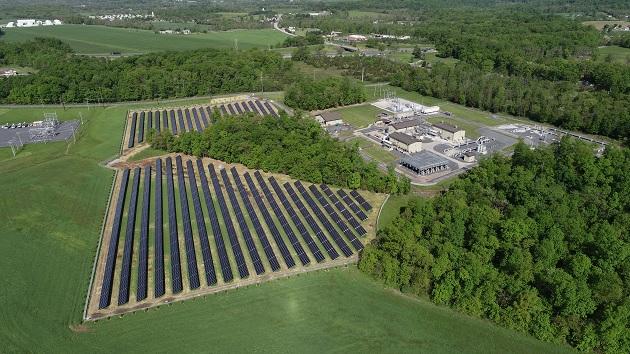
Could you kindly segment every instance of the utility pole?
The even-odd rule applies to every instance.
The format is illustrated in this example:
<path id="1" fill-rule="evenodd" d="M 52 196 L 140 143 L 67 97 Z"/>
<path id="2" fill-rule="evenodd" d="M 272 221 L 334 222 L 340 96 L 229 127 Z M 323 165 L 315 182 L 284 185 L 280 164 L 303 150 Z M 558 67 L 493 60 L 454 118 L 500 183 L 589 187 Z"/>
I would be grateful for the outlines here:
<path id="1" fill-rule="evenodd" d="M 363 66 L 361 76 L 361 82 L 364 82 L 364 75 L 365 69 Z"/>
<path id="2" fill-rule="evenodd" d="M 261 95 L 264 94 L 264 90 L 263 77 L 263 73 L 261 70 L 260 74 L 261 90 Z"/>

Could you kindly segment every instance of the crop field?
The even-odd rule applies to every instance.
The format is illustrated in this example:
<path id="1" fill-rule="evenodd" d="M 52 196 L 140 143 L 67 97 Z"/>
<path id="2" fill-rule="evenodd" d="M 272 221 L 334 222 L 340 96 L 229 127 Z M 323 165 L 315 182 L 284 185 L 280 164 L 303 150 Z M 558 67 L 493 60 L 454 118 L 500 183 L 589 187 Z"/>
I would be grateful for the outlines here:
<path id="1" fill-rule="evenodd" d="M 87 318 L 95 319 L 250 284 L 293 274 L 355 262 L 365 242 L 375 236 L 374 225 L 384 196 L 366 192 L 336 190 L 324 185 L 307 185 L 279 176 L 264 175 L 259 171 L 249 171 L 239 166 L 226 166 L 220 161 L 195 159 L 178 155 L 131 163 L 117 163 L 119 170 L 104 232 Z"/>
<path id="2" fill-rule="evenodd" d="M 220 352 L 323 352 L 357 351 L 450 353 L 454 351 L 474 353 L 570 353 L 570 348 L 540 342 L 530 337 L 434 305 L 426 300 L 403 296 L 378 284 L 352 266 L 312 272 L 292 277 L 214 294 L 98 322 L 82 322 L 82 312 L 101 233 L 101 227 L 115 173 L 101 163 L 119 154 L 124 125 L 123 117 L 127 111 L 146 107 L 144 103 L 98 109 L 49 107 L 39 108 L 4 108 L 0 121 L 29 121 L 47 112 L 56 111 L 61 119 L 72 119 L 82 113 L 87 123 L 84 135 L 68 149 L 64 143 L 29 145 L 15 158 L 0 162 L 0 185 L 4 186 L 0 213 L 7 221 L 0 224 L 0 269 L 6 270 L 0 280 L 0 307 L 3 319 L 0 323 L 0 340 L 3 352 L 110 353 L 115 350 L 128 353 L 140 347 L 149 352 L 179 351 L 198 352 L 213 350 Z M 177 102 L 181 105 L 201 103 L 199 99 Z M 173 103 L 161 102 L 154 107 L 170 107 Z"/>
<path id="3" fill-rule="evenodd" d="M 149 133 L 153 130 L 157 132 L 164 130 L 170 131 L 174 136 L 183 132 L 196 131 L 202 131 L 210 125 L 214 115 L 238 115 L 250 113 L 258 115 L 265 115 L 278 116 L 278 109 L 268 100 L 249 99 L 246 95 L 225 98 L 213 99 L 206 105 L 200 104 L 190 107 L 183 107 L 142 110 L 135 110 L 128 112 L 127 118 L 126 129 L 123 140 L 125 143 L 122 150 L 126 152 L 138 145 L 147 141 Z"/>
<path id="4" fill-rule="evenodd" d="M 236 41 L 240 49 L 259 48 L 267 48 L 283 41 L 286 36 L 280 32 L 272 29 L 248 30 L 239 30 L 181 35 L 157 34 L 152 31 L 101 26 L 73 25 L 62 25 L 64 26 L 19 28 L 7 29 L 1 40 L 12 41 L 24 41 L 31 40 L 37 37 L 53 37 L 68 43 L 78 54 L 109 54 L 113 52 L 119 52 L 123 54 L 135 54 L 171 50 L 187 50 L 205 48 L 233 48 Z"/>

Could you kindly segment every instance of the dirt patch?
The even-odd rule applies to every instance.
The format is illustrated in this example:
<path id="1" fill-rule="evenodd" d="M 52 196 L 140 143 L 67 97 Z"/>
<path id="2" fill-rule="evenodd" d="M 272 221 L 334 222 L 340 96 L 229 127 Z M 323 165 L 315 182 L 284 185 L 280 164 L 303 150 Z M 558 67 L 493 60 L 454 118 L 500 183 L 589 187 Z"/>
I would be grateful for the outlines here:
<path id="1" fill-rule="evenodd" d="M 72 324 L 74 325 L 69 325 L 70 330 L 75 333 L 88 333 L 94 331 L 86 325 L 84 324 Z"/>

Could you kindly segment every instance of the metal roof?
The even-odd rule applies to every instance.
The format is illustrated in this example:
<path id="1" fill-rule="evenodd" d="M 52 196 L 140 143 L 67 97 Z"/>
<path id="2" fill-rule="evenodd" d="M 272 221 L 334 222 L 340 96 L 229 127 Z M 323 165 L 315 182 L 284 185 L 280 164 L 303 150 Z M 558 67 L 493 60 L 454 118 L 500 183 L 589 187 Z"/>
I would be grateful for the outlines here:
<path id="1" fill-rule="evenodd" d="M 421 141 L 414 137 L 407 134 L 402 133 L 398 132 L 394 132 L 389 135 L 389 138 L 400 142 L 406 145 L 410 145 L 414 143 L 418 143 L 421 142 Z"/>
<path id="2" fill-rule="evenodd" d="M 325 122 L 329 122 L 338 120 L 342 120 L 342 117 L 340 113 L 335 111 L 329 111 L 327 112 L 323 112 L 319 114 L 318 114 Z"/>
<path id="3" fill-rule="evenodd" d="M 413 167 L 420 170 L 447 165 L 449 161 L 431 152 L 424 150 L 417 153 L 412 154 L 401 159 L 400 162 Z"/>
<path id="4" fill-rule="evenodd" d="M 434 126 L 433 127 L 446 131 L 453 133 L 463 130 L 453 125 L 442 123 L 436 123 L 432 125 Z"/>

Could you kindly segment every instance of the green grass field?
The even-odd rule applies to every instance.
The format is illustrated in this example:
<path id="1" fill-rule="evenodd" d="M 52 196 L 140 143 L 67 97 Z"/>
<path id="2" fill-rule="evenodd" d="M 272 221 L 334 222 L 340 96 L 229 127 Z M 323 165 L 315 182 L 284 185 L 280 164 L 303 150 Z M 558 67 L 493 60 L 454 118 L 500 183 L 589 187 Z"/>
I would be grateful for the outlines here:
<path id="1" fill-rule="evenodd" d="M 152 31 L 101 26 L 72 25 L 7 29 L 1 39 L 8 41 L 23 41 L 30 40 L 36 37 L 54 37 L 68 43 L 79 54 L 106 54 L 116 51 L 127 54 L 143 53 L 170 50 L 184 50 L 204 48 L 233 48 L 237 39 L 239 49 L 260 48 L 266 48 L 284 41 L 285 35 L 272 29 L 250 30 L 239 30 L 219 32 L 199 33 L 188 35 L 171 35 L 157 34 Z"/>
<path id="2" fill-rule="evenodd" d="M 609 56 L 612 58 L 613 62 L 624 64 L 630 64 L 630 48 L 625 48 L 617 46 L 608 46 L 602 47 L 597 49 L 597 53 L 599 54 L 598 61 L 604 61 Z"/>
<path id="3" fill-rule="evenodd" d="M 365 153 L 370 157 L 378 162 L 381 162 L 386 164 L 390 164 L 396 161 L 397 157 L 389 151 L 383 148 L 379 145 L 375 143 L 363 138 L 356 137 L 349 140 L 352 143 L 357 143 L 361 150 Z"/>
<path id="4" fill-rule="evenodd" d="M 382 111 L 376 107 L 369 104 L 362 105 L 343 108 L 336 110 L 338 112 L 342 115 L 344 122 L 348 123 L 357 128 L 361 128 L 366 127 L 370 124 L 375 122 L 377 114 Z"/>
<path id="5" fill-rule="evenodd" d="M 409 298 L 387 289 L 360 273 L 353 267 L 312 273 L 200 298 L 118 318 L 81 325 L 80 321 L 113 174 L 99 163 L 117 154 L 123 127 L 123 117 L 131 105 L 86 111 L 82 109 L 58 110 L 61 118 L 74 118 L 81 110 L 87 122 L 81 140 L 69 149 L 62 143 L 28 146 L 15 158 L 0 162 L 0 183 L 3 187 L 3 197 L 0 206 L 0 267 L 4 275 L 0 278 L 2 319 L 0 323 L 1 352 L 47 352 L 82 353 L 147 351 L 220 352 L 390 352 L 545 353 L 570 352 L 570 348 L 539 342 L 532 338 L 433 305 L 425 300 Z M 42 113 L 58 109 L 29 109 L 5 109 L 0 122 L 20 117 L 39 117 Z M 8 149 L 0 149 L 1 157 Z M 147 107 L 143 104 L 132 107 Z"/>

